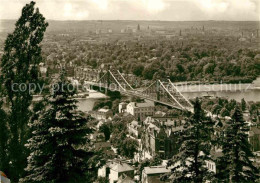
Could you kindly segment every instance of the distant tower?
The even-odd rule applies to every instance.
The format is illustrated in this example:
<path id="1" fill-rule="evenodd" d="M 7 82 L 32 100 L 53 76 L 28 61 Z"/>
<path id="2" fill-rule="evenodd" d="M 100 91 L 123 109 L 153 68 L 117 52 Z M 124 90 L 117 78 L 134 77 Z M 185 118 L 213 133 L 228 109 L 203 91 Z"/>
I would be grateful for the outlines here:
<path id="1" fill-rule="evenodd" d="M 257 29 L 257 35 L 256 33 L 258 39 L 259 37 L 259 29 Z"/>
<path id="2" fill-rule="evenodd" d="M 204 24 L 202 29 L 204 33 L 205 28 L 204 30 Z"/>
<path id="3" fill-rule="evenodd" d="M 243 31 L 241 35 L 242 35 L 242 39 L 243 37 Z"/>
<path id="4" fill-rule="evenodd" d="M 149 30 L 150 29 L 149 26 L 149 24 L 147 28 Z"/>
<path id="5" fill-rule="evenodd" d="M 137 30 L 138 31 L 140 31 L 140 25 L 138 23 Z"/>
<path id="6" fill-rule="evenodd" d="M 180 29 L 179 36 L 182 36 L 182 31 Z"/>

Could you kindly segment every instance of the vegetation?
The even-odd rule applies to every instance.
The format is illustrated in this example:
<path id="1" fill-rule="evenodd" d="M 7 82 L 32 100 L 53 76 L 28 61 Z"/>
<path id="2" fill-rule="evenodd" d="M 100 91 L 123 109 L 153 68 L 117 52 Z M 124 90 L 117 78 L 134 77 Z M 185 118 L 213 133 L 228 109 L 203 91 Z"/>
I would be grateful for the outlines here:
<path id="1" fill-rule="evenodd" d="M 213 123 L 210 118 L 205 117 L 205 115 L 198 98 L 197 98 L 194 104 L 194 113 L 187 121 L 184 127 L 183 135 L 181 133 L 180 139 L 182 143 L 178 154 L 173 156 L 172 160 L 167 164 L 173 166 L 172 173 L 173 174 L 172 179 L 173 182 L 205 182 L 210 175 L 210 173 L 205 166 L 205 160 L 209 159 L 209 155 L 211 147 L 211 133 L 213 130 Z"/>
<path id="2" fill-rule="evenodd" d="M 259 114 L 258 110 L 260 106 L 260 103 L 258 102 L 246 102 L 243 98 L 240 103 L 232 99 L 230 100 L 223 98 L 218 98 L 208 99 L 204 98 L 202 101 L 202 106 L 205 110 L 210 111 L 214 114 L 218 115 L 218 117 L 226 117 L 231 116 L 231 115 L 236 107 L 237 106 L 239 106 L 243 112 L 249 112 L 249 116 L 251 121 L 258 125 Z"/>
<path id="3" fill-rule="evenodd" d="M 48 97 L 48 101 L 45 102 L 45 107 L 37 119 L 30 123 L 30 127 L 32 131 L 32 136 L 26 145 L 30 152 L 28 159 L 28 164 L 26 170 L 28 175 L 21 181 L 26 182 L 79 182 L 92 180 L 90 178 L 85 176 L 85 172 L 90 172 L 91 168 L 88 163 L 94 154 L 91 150 L 86 137 L 91 131 L 90 129 L 86 127 L 87 119 L 81 116 L 79 112 L 77 111 L 76 102 L 72 97 L 76 92 L 69 90 L 69 83 L 65 80 L 65 76 L 62 74 L 57 82 L 56 87 L 52 95 Z"/>
<path id="4" fill-rule="evenodd" d="M 24 145 L 28 138 L 28 129 L 27 124 L 31 115 L 30 107 L 32 101 L 32 97 L 28 88 L 30 83 L 39 83 L 39 77 L 38 65 L 42 60 L 40 43 L 43 39 L 44 33 L 48 24 L 38 9 L 34 7 L 35 3 L 32 2 L 26 5 L 22 10 L 22 14 L 16 23 L 13 33 L 8 35 L 4 47 L 4 53 L 1 60 L 1 76 L 0 80 L 2 87 L 1 96 L 6 98 L 8 108 L 7 111 L 7 116 L 6 120 L 8 128 L 6 128 L 4 123 L 1 124 L 7 133 L 7 138 L 1 138 L 0 140 L 5 149 L 3 156 L 9 164 L 5 164 L 2 170 L 6 172 L 12 179 L 12 181 L 17 182 L 19 178 L 23 175 L 26 164 L 26 159 L 27 153 Z M 13 83 L 23 84 L 27 88 L 26 91 L 13 91 Z"/>
<path id="5" fill-rule="evenodd" d="M 118 117 L 114 117 L 113 121 L 110 123 L 105 123 L 100 127 L 100 131 L 104 133 L 105 135 L 105 139 L 110 141 L 113 146 L 113 147 L 117 148 L 117 153 L 122 156 L 128 158 L 132 159 L 137 151 L 138 149 L 138 141 L 129 137 L 127 128 L 127 124 L 132 120 L 135 118 L 131 117 L 127 116 L 127 117 L 120 116 Z"/>
<path id="6" fill-rule="evenodd" d="M 220 169 L 223 179 L 225 179 L 221 181 L 228 182 L 236 183 L 243 182 L 255 182 L 259 177 L 259 170 L 255 167 L 250 159 L 254 156 L 251 150 L 251 147 L 248 141 L 248 133 L 249 129 L 243 118 L 241 110 L 238 105 L 232 115 L 232 119 L 228 122 L 228 126 L 225 132 L 226 136 L 224 139 L 223 148 L 223 152 L 224 156 L 222 158 L 222 163 L 226 165 L 224 169 Z"/>
<path id="7" fill-rule="evenodd" d="M 78 66 L 88 66 L 94 68 L 108 69 L 111 66 L 118 69 L 124 73 L 132 74 L 143 79 L 152 80 L 157 78 L 164 79 L 170 78 L 173 82 L 184 81 L 199 81 L 207 83 L 216 82 L 236 83 L 243 82 L 252 82 L 256 77 L 260 75 L 260 65 L 259 50 L 255 49 L 248 49 L 245 44 L 238 44 L 237 38 L 232 36 L 228 39 L 222 35 L 213 39 L 208 36 L 205 38 L 193 34 L 194 38 L 189 37 L 185 37 L 185 42 L 182 46 L 178 39 L 169 40 L 160 38 L 155 36 L 153 41 L 144 39 L 137 42 L 136 40 L 129 40 L 122 44 L 115 44 L 112 39 L 110 44 L 98 44 L 80 43 L 76 46 L 83 48 L 80 50 L 75 49 L 69 50 L 65 49 L 66 53 L 65 61 L 68 63 L 72 61 Z M 57 59 L 61 53 L 57 50 Z M 217 43 L 215 39 L 220 39 Z M 136 80 L 131 83 L 134 85 Z M 108 67 L 103 68 L 104 65 Z"/>

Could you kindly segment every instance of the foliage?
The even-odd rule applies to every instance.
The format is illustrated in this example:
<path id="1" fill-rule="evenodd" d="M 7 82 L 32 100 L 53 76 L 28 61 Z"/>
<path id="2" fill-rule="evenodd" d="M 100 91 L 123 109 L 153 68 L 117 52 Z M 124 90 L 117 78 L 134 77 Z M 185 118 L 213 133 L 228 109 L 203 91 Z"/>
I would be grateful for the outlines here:
<path id="1" fill-rule="evenodd" d="M 245 100 L 244 97 L 241 101 L 241 107 L 242 111 L 245 111 L 247 107 L 247 105 Z"/>
<path id="2" fill-rule="evenodd" d="M 211 146 L 210 139 L 211 141 L 211 135 L 213 123 L 210 118 L 206 117 L 204 112 L 202 108 L 201 109 L 201 104 L 197 98 L 194 104 L 194 114 L 187 121 L 184 127 L 183 135 L 181 133 L 180 139 L 182 143 L 178 154 L 174 156 L 171 160 L 168 165 L 173 165 L 172 173 L 173 177 L 173 182 L 204 182 L 205 180 L 210 174 L 205 167 L 205 160 L 209 158 L 209 153 Z"/>
<path id="3" fill-rule="evenodd" d="M 110 139 L 111 131 L 111 125 L 110 125 L 107 123 L 103 123 L 100 127 L 99 129 L 101 133 L 102 132 L 103 132 L 105 136 L 105 141 L 109 140 Z"/>
<path id="4" fill-rule="evenodd" d="M 16 23 L 13 33 L 8 35 L 4 47 L 4 53 L 1 60 L 1 85 L 3 85 L 2 95 L 6 97 L 8 104 L 8 115 L 7 122 L 9 127 L 8 130 L 8 155 L 7 160 L 10 164 L 7 173 L 15 183 L 23 174 L 26 161 L 26 156 L 27 154 L 24 145 L 27 139 L 27 124 L 30 117 L 30 111 L 29 106 L 31 105 L 32 97 L 28 89 L 29 83 L 33 83 L 37 84 L 39 82 L 38 73 L 38 65 L 42 60 L 40 43 L 43 39 L 44 33 L 48 24 L 38 9 L 34 7 L 35 2 L 31 2 L 23 7 L 21 16 Z M 21 90 L 16 92 L 13 88 L 14 83 L 22 84 L 28 88 L 25 92 Z"/>
<path id="5" fill-rule="evenodd" d="M 223 181 L 238 183 L 239 182 L 255 182 L 260 177 L 258 176 L 259 170 L 255 167 L 250 159 L 253 155 L 251 147 L 248 141 L 248 133 L 249 129 L 243 118 L 241 110 L 238 105 L 232 115 L 232 119 L 228 122 L 228 126 L 225 132 L 226 135 L 224 139 L 223 146 L 223 152 L 224 156 L 222 158 L 222 162 L 226 165 L 224 169 L 221 169 L 221 174 L 225 175 Z"/>
<path id="6" fill-rule="evenodd" d="M 98 177 L 97 182 L 100 183 L 109 183 L 109 179 L 106 177 Z"/>
<path id="7" fill-rule="evenodd" d="M 115 148 L 117 148 L 117 150 L 118 154 L 132 159 L 134 156 L 134 155 L 138 150 L 138 141 L 127 136 L 128 132 L 127 130 L 127 126 L 126 126 L 129 121 L 129 119 L 125 119 L 124 117 L 115 118 L 110 129 L 112 133 L 111 132 L 111 137 L 110 141 Z"/>
<path id="8" fill-rule="evenodd" d="M 4 172 L 7 172 L 8 170 L 8 156 L 7 158 L 8 154 L 7 152 L 8 146 L 8 133 L 6 119 L 7 121 L 7 116 L 6 112 L 2 109 L 2 101 L 0 101 L 0 130 L 1 128 L 0 137 L 0 170 Z"/>
<path id="9" fill-rule="evenodd" d="M 55 86 L 53 93 L 49 96 L 45 102 L 43 110 L 38 112 L 40 113 L 38 118 L 31 121 L 30 126 L 32 132 L 32 136 L 26 145 L 30 152 L 28 159 L 28 164 L 26 170 L 28 175 L 20 181 L 25 182 L 75 182 L 90 181 L 91 177 L 85 177 L 85 172 L 87 172 L 89 176 L 95 173 L 91 173 L 99 163 L 92 149 L 90 149 L 89 139 L 85 137 L 92 132 L 86 125 L 89 120 L 85 118 L 77 111 L 76 100 L 72 98 L 75 93 L 74 91 L 70 91 L 68 82 L 62 73 Z"/>

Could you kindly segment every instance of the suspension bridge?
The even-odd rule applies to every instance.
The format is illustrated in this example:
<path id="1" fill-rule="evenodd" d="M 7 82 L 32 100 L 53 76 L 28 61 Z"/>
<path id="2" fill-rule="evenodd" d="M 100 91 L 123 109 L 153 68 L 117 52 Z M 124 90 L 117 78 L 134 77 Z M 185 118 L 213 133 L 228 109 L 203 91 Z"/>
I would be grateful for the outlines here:
<path id="1" fill-rule="evenodd" d="M 118 70 L 108 70 L 97 82 L 93 82 L 89 81 L 85 83 L 89 85 L 89 86 L 93 86 L 101 88 L 104 88 L 105 90 L 116 91 L 120 92 L 121 94 L 129 96 L 133 96 L 152 101 L 181 110 L 184 110 L 193 111 L 193 106 L 188 99 L 183 96 L 182 94 L 170 80 L 169 79 L 166 83 L 165 81 L 158 80 L 154 82 L 149 86 L 144 89 L 141 90 L 135 89 L 131 86 L 123 76 Z"/>

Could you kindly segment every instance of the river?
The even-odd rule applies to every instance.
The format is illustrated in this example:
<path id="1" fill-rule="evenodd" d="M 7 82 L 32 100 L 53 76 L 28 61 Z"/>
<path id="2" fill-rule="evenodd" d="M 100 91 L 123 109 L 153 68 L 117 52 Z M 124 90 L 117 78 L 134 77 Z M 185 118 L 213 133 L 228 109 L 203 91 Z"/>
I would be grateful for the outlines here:
<path id="1" fill-rule="evenodd" d="M 186 98 L 191 99 L 198 97 L 208 96 L 219 97 L 223 97 L 229 99 L 235 99 L 235 100 L 240 102 L 243 97 L 246 101 L 249 101 L 260 102 L 260 89 L 253 88 L 251 84 L 225 84 L 219 85 L 221 84 L 216 84 L 214 85 L 197 85 L 181 86 L 177 86 L 178 89 Z M 100 95 L 98 94 L 99 93 L 95 94 L 90 98 L 82 99 L 78 99 L 79 103 L 78 104 L 79 110 L 84 111 L 88 111 L 92 110 L 93 107 L 95 102 L 101 98 L 105 98 L 104 97 L 100 97 L 94 95 Z"/>
<path id="2" fill-rule="evenodd" d="M 181 86 L 177 86 L 177 87 L 182 94 L 189 99 L 191 99 L 197 97 L 208 96 L 219 97 L 223 97 L 229 99 L 233 99 L 237 101 L 242 101 L 240 100 L 244 98 L 246 101 L 250 101 L 259 102 L 260 100 L 260 88 L 256 88 L 251 84 L 216 84 L 212 85 L 199 85 Z"/>

